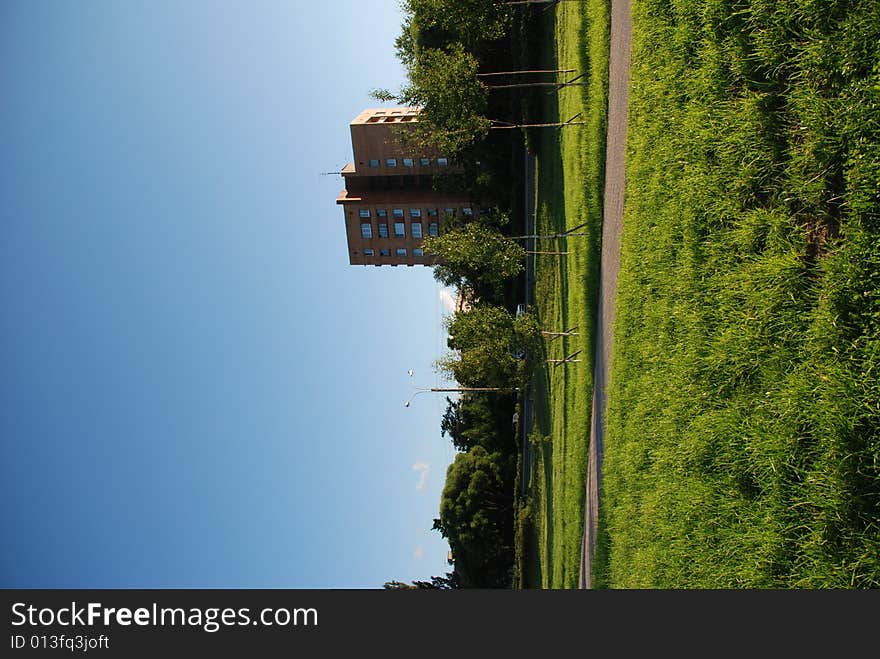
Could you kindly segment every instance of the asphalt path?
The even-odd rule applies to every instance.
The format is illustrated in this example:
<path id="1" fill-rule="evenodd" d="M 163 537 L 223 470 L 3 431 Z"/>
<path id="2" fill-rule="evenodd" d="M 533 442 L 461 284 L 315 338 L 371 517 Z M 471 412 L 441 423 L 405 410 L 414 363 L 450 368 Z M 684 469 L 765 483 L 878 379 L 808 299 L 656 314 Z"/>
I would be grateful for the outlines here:
<path id="1" fill-rule="evenodd" d="M 600 278 L 600 289 L 597 318 L 597 335 L 594 371 L 594 387 L 588 463 L 586 479 L 584 533 L 582 543 L 579 582 L 579 588 L 592 588 L 592 566 L 598 523 L 605 422 L 606 390 L 611 365 L 612 331 L 614 319 L 624 201 L 625 175 L 626 133 L 628 118 L 628 92 L 630 73 L 632 24 L 631 19 L 630 0 L 611 0 L 611 10 L 607 136 Z"/>

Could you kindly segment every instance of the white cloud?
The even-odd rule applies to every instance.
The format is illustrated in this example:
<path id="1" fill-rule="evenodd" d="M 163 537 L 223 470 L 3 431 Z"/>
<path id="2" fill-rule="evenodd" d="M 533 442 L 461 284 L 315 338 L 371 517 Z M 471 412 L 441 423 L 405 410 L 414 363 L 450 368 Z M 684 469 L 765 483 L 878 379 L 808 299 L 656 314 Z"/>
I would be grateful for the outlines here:
<path id="1" fill-rule="evenodd" d="M 430 464 L 424 461 L 420 461 L 413 464 L 412 469 L 420 473 L 418 482 L 415 489 L 418 491 L 424 490 L 430 469 Z"/>
<path id="2" fill-rule="evenodd" d="M 440 288 L 438 292 L 440 301 L 445 310 L 450 314 L 454 312 L 456 304 L 456 296 L 454 292 L 447 288 Z"/>
<path id="3" fill-rule="evenodd" d="M 414 551 L 414 555 L 416 559 L 422 559 L 424 555 L 424 547 L 420 545 L 416 547 Z"/>

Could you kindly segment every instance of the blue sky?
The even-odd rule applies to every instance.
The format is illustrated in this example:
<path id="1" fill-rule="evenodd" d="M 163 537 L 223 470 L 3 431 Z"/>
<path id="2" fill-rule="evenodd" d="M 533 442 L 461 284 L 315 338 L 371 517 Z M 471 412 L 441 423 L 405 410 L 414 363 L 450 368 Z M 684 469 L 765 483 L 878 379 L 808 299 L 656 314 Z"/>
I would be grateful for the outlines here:
<path id="1" fill-rule="evenodd" d="M 333 174 L 351 157 L 348 122 L 371 101 L 371 88 L 398 88 L 404 75 L 392 49 L 401 22 L 397 1 L 271 2 L 4 2 L 0 7 L 0 354 L 4 376 L 0 384 L 0 520 L 4 528 L 0 570 L 3 587 L 214 587 L 373 588 L 390 579 L 412 580 L 446 572 L 446 543 L 431 527 L 453 448 L 438 431 L 445 400 L 437 393 L 420 394 L 406 410 L 402 404 L 414 392 L 406 374 L 412 367 L 419 387 L 440 385 L 431 363 L 445 350 L 442 294 L 427 268 L 366 268 L 347 265 L 342 211 L 333 203 L 343 181 Z"/>

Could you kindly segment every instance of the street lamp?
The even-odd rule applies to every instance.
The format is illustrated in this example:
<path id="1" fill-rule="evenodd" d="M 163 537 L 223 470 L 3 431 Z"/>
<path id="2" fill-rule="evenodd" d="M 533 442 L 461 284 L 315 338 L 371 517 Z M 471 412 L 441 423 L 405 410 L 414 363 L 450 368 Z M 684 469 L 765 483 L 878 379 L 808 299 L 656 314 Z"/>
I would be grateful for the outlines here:
<path id="1" fill-rule="evenodd" d="M 425 389 L 421 389 L 412 394 L 412 396 L 405 402 L 404 406 L 406 407 L 410 407 L 411 403 L 415 396 L 419 394 L 424 393 L 429 390 Z"/>
<path id="2" fill-rule="evenodd" d="M 415 388 L 418 390 L 411 395 L 409 399 L 405 402 L 404 407 L 410 407 L 412 400 L 419 394 L 427 392 L 454 392 L 458 393 L 469 392 L 497 392 L 508 393 L 519 392 L 519 387 L 510 387 L 506 388 L 500 387 L 470 387 L 442 388 L 434 387 L 432 388 Z M 408 371 L 412 385 L 413 373 L 413 369 Z"/>

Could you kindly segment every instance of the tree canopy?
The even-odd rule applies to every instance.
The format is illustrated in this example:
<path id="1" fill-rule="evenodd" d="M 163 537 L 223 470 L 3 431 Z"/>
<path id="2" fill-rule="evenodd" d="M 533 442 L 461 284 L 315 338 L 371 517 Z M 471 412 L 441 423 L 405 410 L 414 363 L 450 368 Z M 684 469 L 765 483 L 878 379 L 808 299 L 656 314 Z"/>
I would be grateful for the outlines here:
<path id="1" fill-rule="evenodd" d="M 517 444 L 513 432 L 512 417 L 515 407 L 515 400 L 513 396 L 496 393 L 477 393 L 470 392 L 461 394 L 458 400 L 447 399 L 447 405 L 441 421 L 441 432 L 443 436 L 448 436 L 457 451 L 467 451 L 478 445 L 491 452 L 498 451 L 516 451 Z"/>
<path id="2" fill-rule="evenodd" d="M 461 587 L 461 583 L 460 576 L 454 571 L 443 576 L 432 576 L 430 581 L 414 580 L 409 584 L 395 580 L 384 582 L 383 589 L 396 590 L 436 589 L 437 590 L 456 589 Z"/>
<path id="3" fill-rule="evenodd" d="M 501 306 L 477 305 L 467 310 L 456 313 L 447 320 L 448 346 L 455 352 L 436 361 L 438 369 L 465 386 L 515 387 L 522 384 L 527 374 L 526 358 L 538 349 L 540 337 L 536 323 L 530 313 L 515 318 Z"/>
<path id="4" fill-rule="evenodd" d="M 456 569 L 464 586 L 483 587 L 501 587 L 507 584 L 513 538 L 512 519 L 513 494 L 510 487 L 513 469 L 512 456 L 489 452 L 477 445 L 466 453 L 459 453 L 447 470 L 446 482 L 441 498 L 439 519 L 435 521 L 435 526 L 448 541 L 455 558 Z"/>
<path id="5" fill-rule="evenodd" d="M 403 4 L 404 15 L 413 19 L 423 30 L 437 29 L 447 34 L 449 39 L 462 43 L 472 51 L 480 48 L 483 43 L 497 40 L 505 35 L 510 23 L 510 7 L 500 0 L 405 0 Z"/>
<path id="6" fill-rule="evenodd" d="M 489 90 L 477 77 L 479 64 L 476 58 L 465 50 L 461 44 L 454 43 L 443 49 L 437 48 L 422 49 L 408 64 L 409 82 L 396 94 L 386 90 L 373 90 L 372 95 L 379 100 L 388 101 L 393 100 L 404 105 L 421 107 L 418 121 L 400 134 L 401 139 L 429 147 L 451 156 L 469 147 L 487 135 L 492 122 L 485 117 Z M 410 48 L 412 44 L 401 37 L 398 48 Z"/>
<path id="7" fill-rule="evenodd" d="M 434 276 L 440 283 L 461 289 L 472 297 L 490 301 L 499 300 L 508 281 L 523 272 L 526 253 L 523 247 L 505 236 L 498 230 L 480 223 L 471 223 L 444 232 L 441 236 L 425 238 L 424 250 L 441 258 L 442 262 L 434 266 Z"/>

